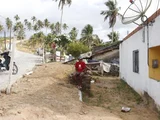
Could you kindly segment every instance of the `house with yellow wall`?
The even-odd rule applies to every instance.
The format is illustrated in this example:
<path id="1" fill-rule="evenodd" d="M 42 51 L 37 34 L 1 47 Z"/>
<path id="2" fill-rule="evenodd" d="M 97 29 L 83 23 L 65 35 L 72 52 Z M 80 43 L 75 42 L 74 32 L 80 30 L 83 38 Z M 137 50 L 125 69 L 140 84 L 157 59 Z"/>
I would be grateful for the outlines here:
<path id="1" fill-rule="evenodd" d="M 140 94 L 142 95 L 146 93 L 154 100 L 157 106 L 160 106 L 160 9 L 157 11 L 145 21 L 149 24 L 144 25 L 146 26 L 145 27 L 139 26 L 124 38 L 122 43 L 121 43 L 119 48 L 120 50 L 120 75 L 121 79 L 125 81 Z"/>

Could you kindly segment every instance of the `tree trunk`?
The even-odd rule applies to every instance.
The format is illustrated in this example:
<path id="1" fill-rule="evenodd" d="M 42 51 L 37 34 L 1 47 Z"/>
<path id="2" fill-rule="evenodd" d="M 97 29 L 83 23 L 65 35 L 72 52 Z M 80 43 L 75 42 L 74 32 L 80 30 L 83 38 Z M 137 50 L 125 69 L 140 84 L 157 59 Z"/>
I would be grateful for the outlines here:
<path id="1" fill-rule="evenodd" d="M 114 30 L 114 26 L 112 26 L 112 44 L 114 41 L 114 33 L 113 35 Z"/>
<path id="2" fill-rule="evenodd" d="M 46 37 L 47 35 L 47 26 L 46 28 Z"/>
<path id="3" fill-rule="evenodd" d="M 62 27 L 63 15 L 63 9 L 62 7 L 61 13 L 60 26 L 60 36 L 62 33 Z"/>
<path id="4" fill-rule="evenodd" d="M 7 48 L 6 43 L 7 45 L 6 40 L 6 32 L 4 30 L 4 35 L 5 47 L 5 51 Z"/>
<path id="5" fill-rule="evenodd" d="M 33 27 L 32 25 L 33 29 L 33 36 L 35 34 L 34 25 L 34 20 L 33 22 Z"/>
<path id="6" fill-rule="evenodd" d="M 9 48 L 11 51 L 11 27 L 10 30 L 10 39 Z"/>
<path id="7" fill-rule="evenodd" d="M 43 41 L 43 63 L 45 63 L 45 45 Z"/>
<path id="8" fill-rule="evenodd" d="M 61 13 L 60 26 L 60 36 L 62 33 L 62 26 L 63 14 L 63 8 L 61 9 Z M 61 54 L 60 56 L 60 62 L 61 60 Z"/>

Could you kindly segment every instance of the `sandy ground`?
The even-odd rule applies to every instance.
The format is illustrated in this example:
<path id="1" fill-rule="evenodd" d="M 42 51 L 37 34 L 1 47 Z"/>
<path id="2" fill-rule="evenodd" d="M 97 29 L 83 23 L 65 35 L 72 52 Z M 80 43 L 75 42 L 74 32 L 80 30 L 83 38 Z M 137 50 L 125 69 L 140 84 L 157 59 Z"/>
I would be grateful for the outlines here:
<path id="1" fill-rule="evenodd" d="M 33 74 L 24 77 L 20 80 L 16 82 L 12 88 L 12 94 L 8 95 L 2 94 L 0 97 L 0 120 L 152 120 L 158 120 L 157 113 L 151 110 L 144 106 L 139 106 L 139 109 L 135 109 L 129 113 L 124 113 L 120 112 L 121 108 L 120 104 L 114 104 L 117 106 L 116 109 L 107 109 L 106 107 L 99 105 L 93 105 L 97 103 L 96 99 L 96 95 L 88 100 L 91 103 L 80 102 L 78 99 L 78 91 L 76 87 L 68 83 L 67 76 L 73 70 L 73 66 L 69 65 L 63 65 L 59 63 L 50 63 L 45 65 L 36 67 Z M 99 85 L 95 83 L 91 90 L 96 93 L 98 89 L 97 89 L 95 85 Z M 112 84 L 110 80 L 107 84 L 109 86 L 117 83 L 115 82 Z M 117 101 L 117 98 L 112 97 L 113 101 Z M 108 97 L 112 96 L 111 93 Z M 140 113 L 144 111 L 146 113 Z"/>

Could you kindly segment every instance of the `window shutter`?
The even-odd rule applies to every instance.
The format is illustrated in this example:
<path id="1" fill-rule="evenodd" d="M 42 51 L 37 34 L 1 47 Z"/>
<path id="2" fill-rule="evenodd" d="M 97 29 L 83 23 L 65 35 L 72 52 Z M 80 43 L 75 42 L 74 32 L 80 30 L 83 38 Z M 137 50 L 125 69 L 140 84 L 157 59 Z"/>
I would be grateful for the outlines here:
<path id="1" fill-rule="evenodd" d="M 137 50 L 133 51 L 133 72 L 134 72 L 138 73 L 139 71 L 139 52 L 140 51 Z"/>
<path id="2" fill-rule="evenodd" d="M 133 72 L 135 72 L 135 51 L 133 51 Z"/>

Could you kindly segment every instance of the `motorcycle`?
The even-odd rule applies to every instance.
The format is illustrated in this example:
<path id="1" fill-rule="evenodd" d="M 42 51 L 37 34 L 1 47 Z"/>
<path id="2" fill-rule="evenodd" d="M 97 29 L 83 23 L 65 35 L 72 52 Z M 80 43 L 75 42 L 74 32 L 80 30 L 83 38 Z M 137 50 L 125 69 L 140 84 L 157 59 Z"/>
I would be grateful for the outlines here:
<path id="1" fill-rule="evenodd" d="M 3 56 L 4 60 L 3 64 L 1 58 L 0 60 L 0 72 L 9 71 L 10 59 L 12 58 L 9 56 L 9 52 L 8 51 L 0 54 L 2 56 Z M 15 62 L 13 62 L 12 74 L 15 75 L 18 73 L 18 68 Z"/>

